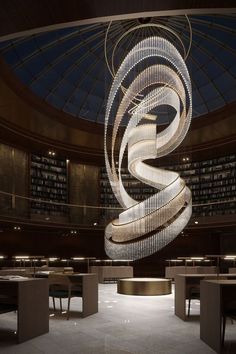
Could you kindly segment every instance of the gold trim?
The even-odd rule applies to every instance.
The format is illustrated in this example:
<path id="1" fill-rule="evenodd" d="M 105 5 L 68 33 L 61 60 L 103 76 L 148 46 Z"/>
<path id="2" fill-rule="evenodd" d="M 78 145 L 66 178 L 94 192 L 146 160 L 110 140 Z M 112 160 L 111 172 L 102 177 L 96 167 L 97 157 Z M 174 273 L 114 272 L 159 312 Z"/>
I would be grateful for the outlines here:
<path id="1" fill-rule="evenodd" d="M 117 291 L 119 294 L 130 295 L 153 296 L 154 295 L 166 295 L 171 294 L 171 280 L 169 279 L 153 278 L 128 278 L 126 279 L 119 279 L 117 283 Z"/>

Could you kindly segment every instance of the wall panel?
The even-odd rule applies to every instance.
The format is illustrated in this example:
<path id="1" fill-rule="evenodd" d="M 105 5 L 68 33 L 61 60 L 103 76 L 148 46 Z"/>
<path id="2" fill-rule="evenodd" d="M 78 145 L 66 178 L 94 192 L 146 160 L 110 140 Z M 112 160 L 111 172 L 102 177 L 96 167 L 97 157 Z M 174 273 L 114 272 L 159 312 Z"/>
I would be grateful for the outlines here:
<path id="1" fill-rule="evenodd" d="M 24 196 L 28 195 L 28 157 L 27 153 L 17 149 L 11 147 L 6 145 L 0 144 L 0 190 L 6 192 L 20 195 Z M 22 199 L 17 198 L 16 200 L 10 196 L 6 196 L 0 195 L 0 209 L 2 214 L 9 214 L 7 215 L 26 217 L 28 214 L 28 202 Z"/>
<path id="2" fill-rule="evenodd" d="M 69 171 L 69 200 L 70 204 L 94 206 L 98 206 L 100 201 L 99 182 L 99 175 L 100 171 L 99 167 L 81 164 L 70 162 Z M 93 225 L 94 222 L 98 223 L 99 214 L 99 210 L 90 208 L 82 207 L 78 208 L 74 207 L 75 208 L 71 208 L 70 213 L 71 222 L 80 224 Z"/>

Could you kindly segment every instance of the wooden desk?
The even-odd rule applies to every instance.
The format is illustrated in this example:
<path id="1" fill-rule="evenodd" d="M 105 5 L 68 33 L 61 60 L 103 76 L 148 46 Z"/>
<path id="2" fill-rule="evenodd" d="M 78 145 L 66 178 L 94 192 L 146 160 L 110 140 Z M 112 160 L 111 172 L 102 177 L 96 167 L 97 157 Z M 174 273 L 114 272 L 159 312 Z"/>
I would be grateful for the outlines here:
<path id="1" fill-rule="evenodd" d="M 49 332 L 49 309 L 48 286 L 48 282 L 44 279 L 15 279 L 13 280 L 0 280 L 0 303 L 16 305 L 17 309 L 17 341 L 20 343 L 35 337 Z"/>
<path id="2" fill-rule="evenodd" d="M 173 279 L 179 274 L 216 274 L 217 272 L 217 268 L 214 266 L 168 266 L 170 267 L 165 267 L 165 278 Z"/>
<path id="3" fill-rule="evenodd" d="M 214 274 L 180 274 L 175 277 L 175 315 L 182 319 L 184 322 L 187 318 L 186 313 L 186 299 L 187 288 L 190 284 L 193 285 L 200 285 L 200 281 L 208 277 L 217 279 L 217 277 L 222 278 L 232 279 L 236 279 L 236 274 L 232 274 L 226 273 L 228 274 L 218 274 L 220 275 Z"/>
<path id="4" fill-rule="evenodd" d="M 82 293 L 82 317 L 86 317 L 93 314 L 98 312 L 98 279 L 97 274 L 91 273 L 80 273 L 78 274 L 74 274 L 68 275 L 70 280 L 75 286 L 77 285 L 81 287 Z"/>
<path id="5" fill-rule="evenodd" d="M 61 274 L 67 276 L 71 281 L 76 288 L 77 286 L 80 292 L 81 290 L 82 304 L 82 317 L 86 317 L 93 314 L 98 312 L 98 278 L 97 274 L 91 273 L 78 273 L 68 274 L 62 273 L 58 273 L 56 274 Z M 48 278 L 49 274 L 49 273 L 44 272 L 40 273 L 41 272 L 35 274 L 35 276 L 41 278 Z"/>
<path id="6" fill-rule="evenodd" d="M 222 347 L 221 348 L 222 338 L 222 316 L 223 304 L 227 302 L 228 296 L 235 299 L 236 297 L 236 280 L 202 280 L 200 287 L 200 299 L 201 303 L 200 308 L 201 312 L 200 321 L 200 338 L 214 350 L 218 353 L 221 353 Z"/>
<path id="7" fill-rule="evenodd" d="M 91 266 L 90 269 L 91 269 L 91 273 L 94 273 L 98 274 L 98 279 L 99 283 L 105 283 L 105 281 L 117 281 L 118 279 L 125 278 L 132 278 L 133 276 L 133 267 L 131 266 Z"/>

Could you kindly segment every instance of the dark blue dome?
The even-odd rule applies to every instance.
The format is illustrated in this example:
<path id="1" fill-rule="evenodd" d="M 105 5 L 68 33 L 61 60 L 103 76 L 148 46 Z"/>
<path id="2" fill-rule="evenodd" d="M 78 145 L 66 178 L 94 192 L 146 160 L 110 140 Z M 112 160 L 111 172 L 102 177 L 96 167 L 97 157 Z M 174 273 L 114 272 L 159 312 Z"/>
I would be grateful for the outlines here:
<path id="1" fill-rule="evenodd" d="M 37 95 L 56 108 L 73 116 L 100 123 L 104 123 L 106 100 L 112 80 L 105 61 L 104 52 L 104 42 L 108 23 L 98 23 L 89 25 L 57 30 L 19 38 L 1 43 L 0 48 L 1 55 L 15 73 L 17 77 Z M 192 30 L 192 40 L 190 52 L 186 61 L 192 81 L 193 95 L 193 114 L 194 118 L 215 110 L 235 100 L 236 96 L 236 15 L 199 15 L 189 17 Z M 133 20 L 117 21 L 113 23 L 110 29 L 107 42 L 107 52 L 109 57 L 119 37 L 133 27 L 146 22 L 161 24 L 173 30 L 182 41 L 187 49 L 191 40 L 188 23 L 185 16 L 174 16 L 170 17 L 157 17 L 145 20 Z M 115 66 L 134 45 L 138 39 L 150 35 L 161 35 L 177 43 L 178 49 L 182 50 L 178 40 L 169 32 L 160 28 L 145 27 L 136 31 L 131 35 L 126 35 L 117 48 L 114 59 Z M 162 122 L 168 122 L 168 113 L 164 114 L 161 118 Z"/>

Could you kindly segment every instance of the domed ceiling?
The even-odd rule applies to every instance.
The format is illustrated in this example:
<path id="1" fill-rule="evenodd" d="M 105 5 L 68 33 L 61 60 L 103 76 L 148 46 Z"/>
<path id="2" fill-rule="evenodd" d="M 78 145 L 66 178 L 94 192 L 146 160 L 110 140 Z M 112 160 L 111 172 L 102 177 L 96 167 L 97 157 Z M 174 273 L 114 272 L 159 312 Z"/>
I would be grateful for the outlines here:
<path id="1" fill-rule="evenodd" d="M 0 43 L 0 54 L 12 69 L 18 78 L 38 96 L 59 110 L 70 114 L 76 118 L 82 118 L 94 122 L 103 123 L 107 98 L 112 80 L 105 58 L 105 51 L 110 65 L 113 51 L 114 67 L 116 69 L 129 50 L 140 40 L 148 36 L 159 35 L 165 37 L 175 44 L 182 54 L 187 56 L 186 62 L 192 81 L 193 107 L 193 117 L 195 118 L 224 106 L 236 99 L 236 15 L 200 15 L 187 17 L 181 16 L 147 18 L 134 20 L 117 21 L 112 23 L 108 29 L 108 23 L 100 23 L 57 30 L 20 38 Z M 162 112 L 159 123 L 168 123 L 170 111 Z M 103 50 L 106 37 L 106 51 Z M 136 26 L 136 31 L 130 30 Z"/>

